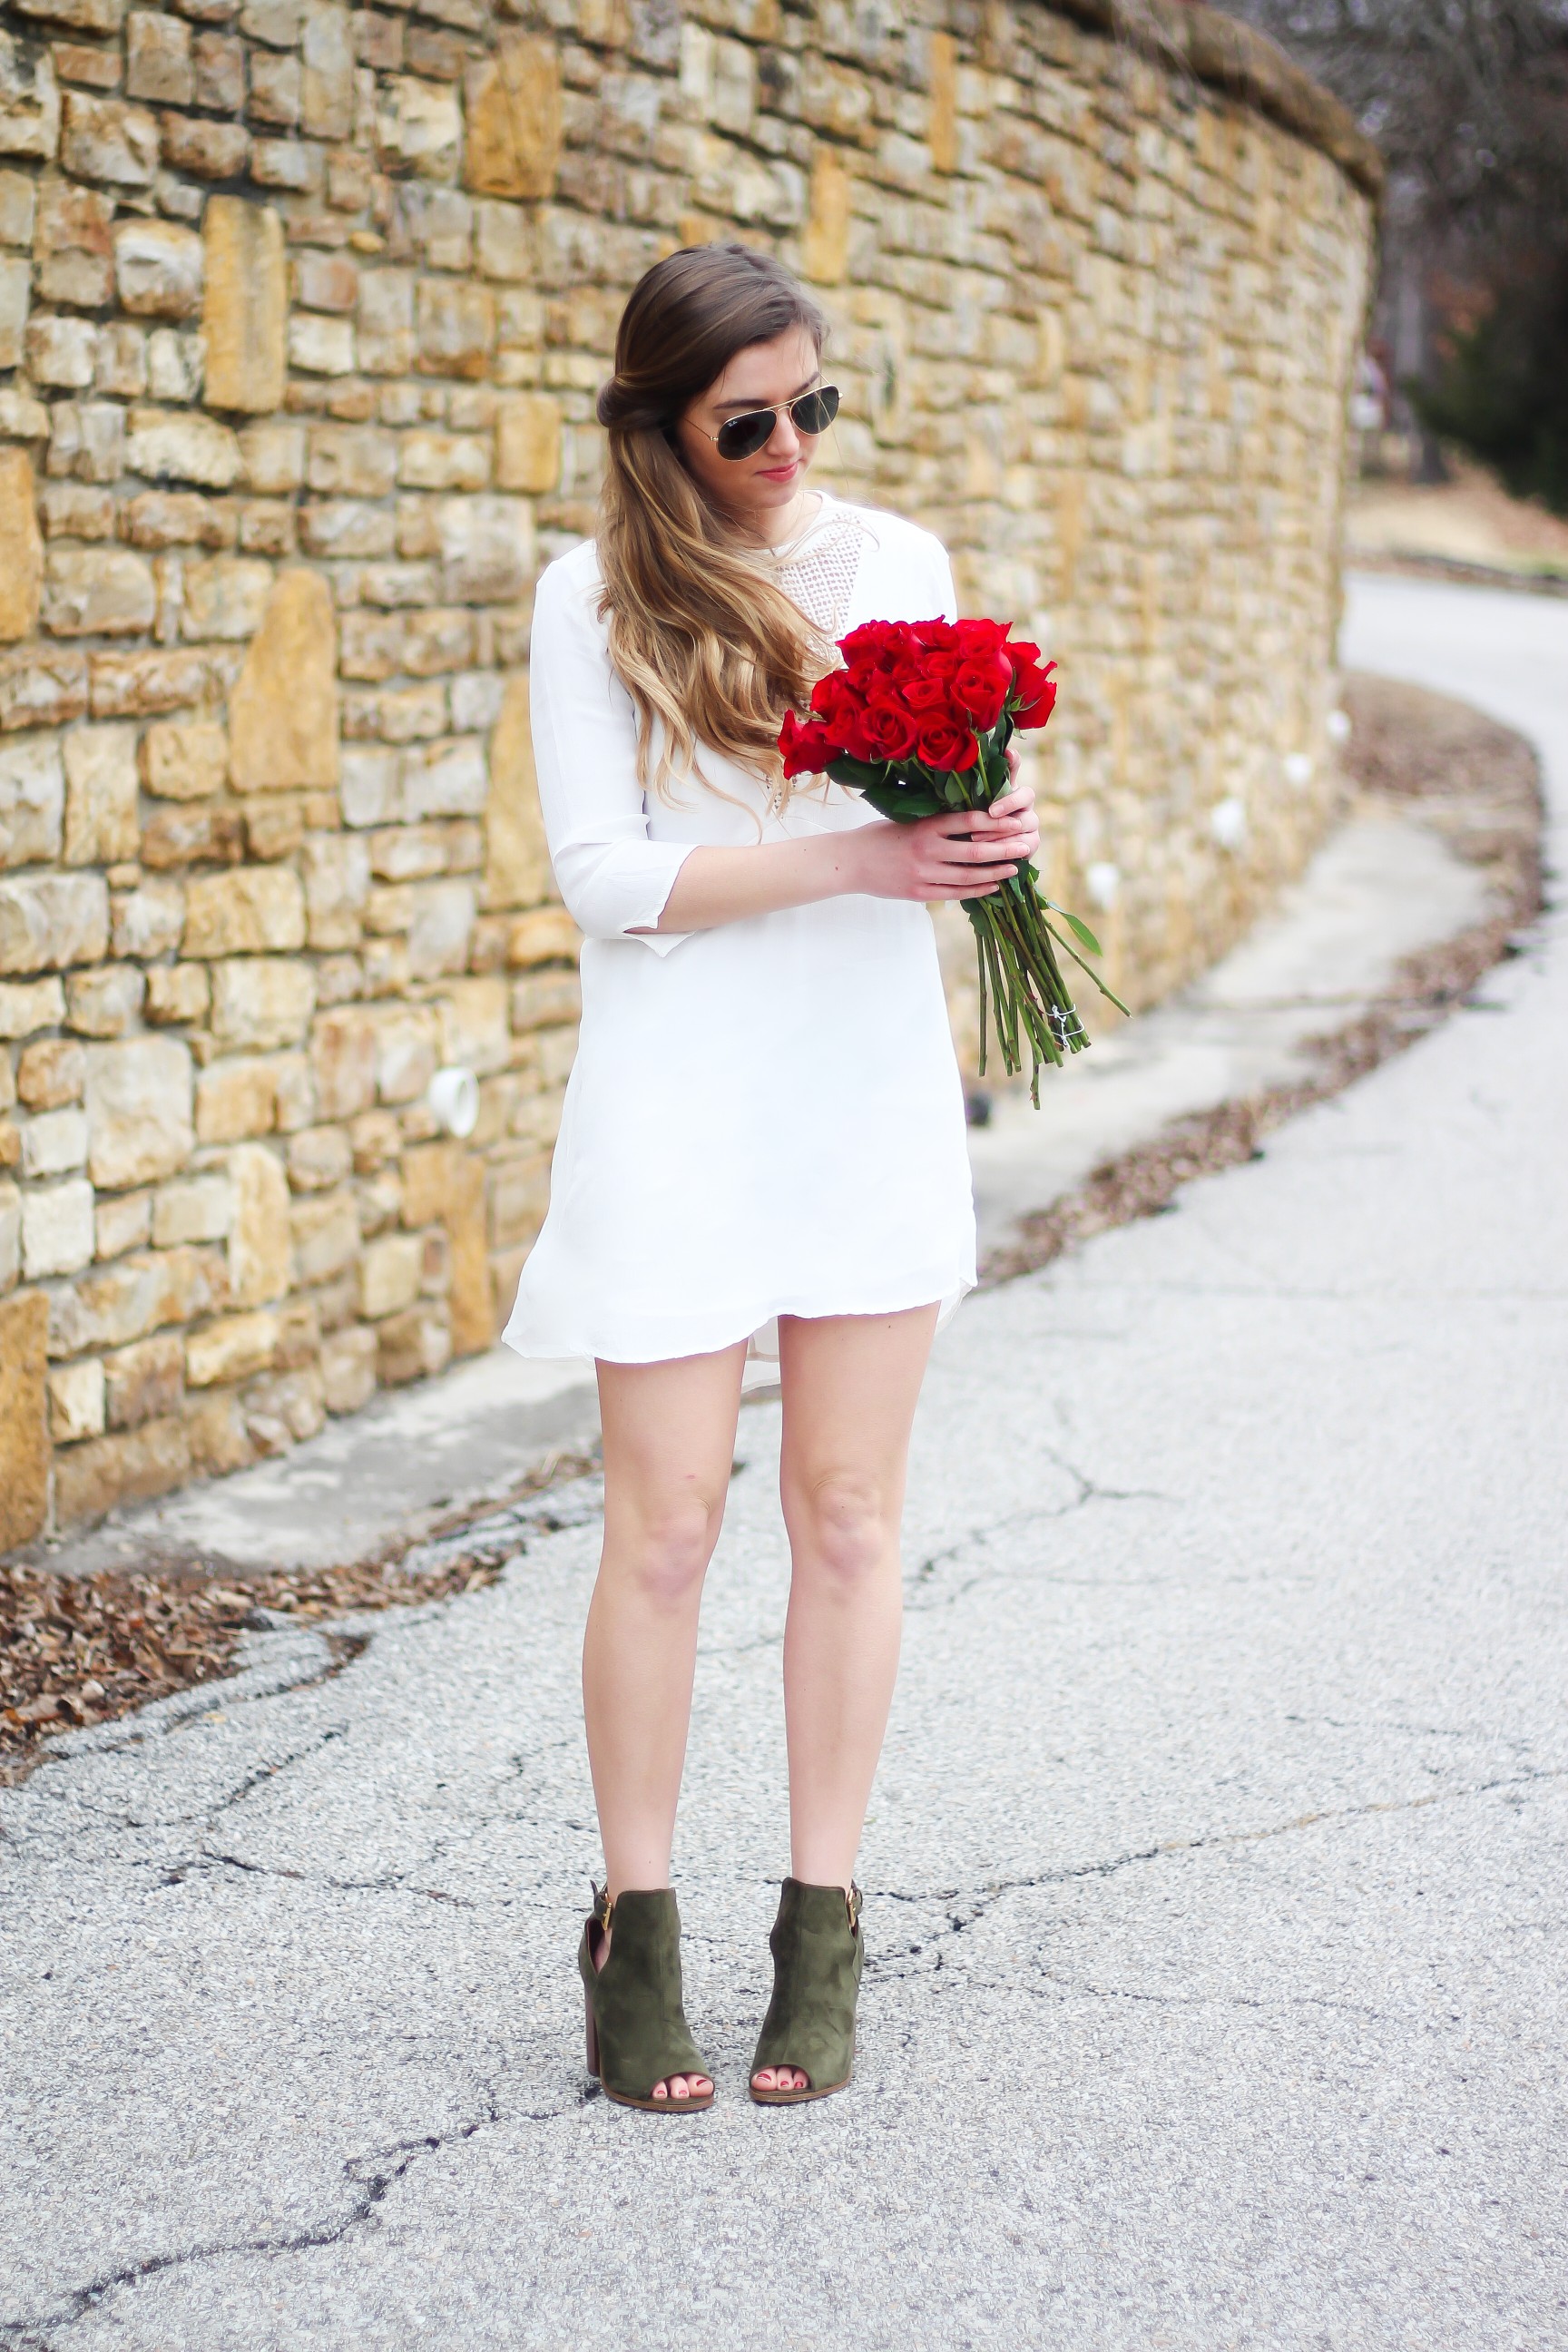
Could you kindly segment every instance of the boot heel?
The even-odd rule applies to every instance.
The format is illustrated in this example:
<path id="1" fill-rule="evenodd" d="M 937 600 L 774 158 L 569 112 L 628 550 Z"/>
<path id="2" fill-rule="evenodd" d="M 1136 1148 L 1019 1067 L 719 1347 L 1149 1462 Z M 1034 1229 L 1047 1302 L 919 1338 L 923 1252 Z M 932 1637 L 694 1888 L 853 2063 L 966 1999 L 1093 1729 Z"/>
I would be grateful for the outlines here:
<path id="1" fill-rule="evenodd" d="M 597 2028 L 593 2011 L 591 2000 L 585 1992 L 586 2064 L 586 2072 L 596 2080 L 600 2074 L 600 2061 Z"/>

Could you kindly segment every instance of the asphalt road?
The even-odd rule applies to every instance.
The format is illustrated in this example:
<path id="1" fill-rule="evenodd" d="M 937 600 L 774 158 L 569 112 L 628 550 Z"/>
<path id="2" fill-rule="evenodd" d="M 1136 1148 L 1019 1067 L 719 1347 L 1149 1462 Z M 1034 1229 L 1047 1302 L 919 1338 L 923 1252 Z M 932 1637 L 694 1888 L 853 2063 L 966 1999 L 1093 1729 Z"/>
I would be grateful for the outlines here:
<path id="1" fill-rule="evenodd" d="M 760 2112 L 743 2098 L 784 1822 L 777 1660 L 785 1567 L 770 1491 L 773 1409 L 752 1406 L 708 1609 L 679 1871 L 693 2019 L 721 2084 L 712 2115 L 682 2124 L 618 2111 L 585 2091 L 572 1948 L 595 1846 L 574 1700 L 578 1633 L 596 1542 L 591 1491 L 569 1491 L 498 1587 L 425 1614 L 380 1618 L 349 1664 L 314 1636 L 262 1636 L 249 1677 L 117 1727 L 0 1798 L 0 2344 L 47 2352 L 837 2347 L 1557 2352 L 1568 2338 L 1562 2008 L 1568 1780 L 1564 1686 L 1568 1388 L 1568 941 L 1560 912 L 1442 1029 L 1174 1209 L 968 1306 L 944 1339 L 925 1401 L 909 1518 L 906 1664 L 864 1854 L 869 1967 L 856 2088 L 816 2107 Z M 1568 796 L 1568 604 L 1382 580 L 1354 591 L 1349 656 L 1468 697 L 1537 739 L 1551 763 L 1560 867 Z"/>

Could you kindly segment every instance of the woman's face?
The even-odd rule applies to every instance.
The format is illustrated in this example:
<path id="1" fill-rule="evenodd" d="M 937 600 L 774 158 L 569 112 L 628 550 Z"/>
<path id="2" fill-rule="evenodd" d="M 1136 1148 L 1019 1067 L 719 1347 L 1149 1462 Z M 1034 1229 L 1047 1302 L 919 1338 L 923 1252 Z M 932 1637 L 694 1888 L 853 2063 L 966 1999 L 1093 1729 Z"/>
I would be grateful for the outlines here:
<path id="1" fill-rule="evenodd" d="M 687 467 L 709 499 L 743 523 L 790 505 L 797 497 L 821 436 L 800 433 L 788 415 L 788 404 L 821 383 L 821 361 L 811 335 L 803 328 L 794 328 L 772 340 L 744 347 L 688 411 L 678 427 L 679 445 Z M 726 419 L 763 409 L 777 410 L 772 436 L 752 457 L 731 462 L 719 456 L 713 437 Z"/>

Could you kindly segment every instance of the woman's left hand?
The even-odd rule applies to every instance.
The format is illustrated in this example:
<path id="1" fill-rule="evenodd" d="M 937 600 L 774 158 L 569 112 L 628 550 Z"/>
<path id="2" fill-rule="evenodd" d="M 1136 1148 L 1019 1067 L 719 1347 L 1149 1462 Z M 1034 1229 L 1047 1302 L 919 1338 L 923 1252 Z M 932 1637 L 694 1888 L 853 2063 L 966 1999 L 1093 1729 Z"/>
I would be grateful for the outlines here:
<path id="1" fill-rule="evenodd" d="M 1026 856 L 1032 861 L 1039 849 L 1039 831 L 1033 793 L 1026 787 L 1015 786 L 999 797 L 985 810 L 973 812 L 971 822 L 972 838 L 983 842 L 990 833 L 1016 834 L 1021 825 L 1026 832 L 1030 842 Z M 1011 745 L 1007 754 L 1010 770 L 1016 773 L 1016 753 Z"/>

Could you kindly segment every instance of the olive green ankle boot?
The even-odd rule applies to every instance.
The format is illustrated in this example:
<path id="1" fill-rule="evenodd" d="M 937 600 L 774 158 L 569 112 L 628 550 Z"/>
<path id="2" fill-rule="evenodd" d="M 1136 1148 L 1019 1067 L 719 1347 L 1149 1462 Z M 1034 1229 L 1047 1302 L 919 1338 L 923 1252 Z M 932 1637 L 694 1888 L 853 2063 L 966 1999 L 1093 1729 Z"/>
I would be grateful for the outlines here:
<path id="1" fill-rule="evenodd" d="M 657 2114 L 700 2112 L 712 2105 L 713 2093 L 654 2098 L 654 2085 L 678 2075 L 710 2077 L 710 2072 L 690 2034 L 683 2011 L 678 1907 L 673 1889 L 625 1890 L 611 1901 L 605 1890 L 595 1888 L 595 1909 L 584 1925 L 578 1958 L 585 1991 L 588 2072 L 601 2080 L 606 2097 L 618 2104 Z M 602 1968 L 595 1964 L 607 1931 L 611 1948 Z"/>
<path id="2" fill-rule="evenodd" d="M 759 2104 L 796 2104 L 825 2096 L 847 2086 L 853 2072 L 856 2010 L 863 1964 L 863 1944 L 859 1925 L 862 1897 L 858 1887 L 809 1885 L 792 1877 L 784 1880 L 778 1916 L 769 1939 L 774 1960 L 774 1987 L 752 2067 L 751 2096 Z M 761 2069 L 784 2067 L 801 2071 L 808 2077 L 805 2089 L 758 2088 L 754 2077 Z"/>

